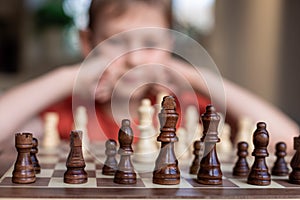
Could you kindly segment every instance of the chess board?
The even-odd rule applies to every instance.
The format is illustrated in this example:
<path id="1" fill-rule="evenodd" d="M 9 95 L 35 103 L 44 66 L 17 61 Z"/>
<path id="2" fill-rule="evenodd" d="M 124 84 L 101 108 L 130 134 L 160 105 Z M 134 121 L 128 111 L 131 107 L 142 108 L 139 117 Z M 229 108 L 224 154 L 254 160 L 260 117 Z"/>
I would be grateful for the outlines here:
<path id="1" fill-rule="evenodd" d="M 226 198 L 230 199 L 237 198 L 300 198 L 300 185 L 289 184 L 286 177 L 278 177 L 272 176 L 272 181 L 270 186 L 254 186 L 246 183 L 246 178 L 237 178 L 231 175 L 233 163 L 221 163 L 223 174 L 223 184 L 213 186 L 200 184 L 196 182 L 196 175 L 188 174 L 189 166 L 192 161 L 182 160 L 179 159 L 181 174 L 180 185 L 158 185 L 152 183 L 152 171 L 154 168 L 154 164 L 142 164 L 137 162 L 133 162 L 137 173 L 137 184 L 127 185 L 117 184 L 113 182 L 113 176 L 108 176 L 102 175 L 102 168 L 105 157 L 103 153 L 103 148 L 98 148 L 99 150 L 95 152 L 85 152 L 86 170 L 88 174 L 88 182 L 84 184 L 65 184 L 63 181 L 63 176 L 66 169 L 65 165 L 69 150 L 68 145 L 64 145 L 59 149 L 49 151 L 41 149 L 38 154 L 38 158 L 42 169 L 40 174 L 36 175 L 36 182 L 31 184 L 15 184 L 11 182 L 13 166 L 0 178 L 0 197 L 25 198 L 84 198 L 88 199 L 93 198 L 140 198 L 144 199 L 149 198 L 163 198 L 167 199 L 174 198 Z M 98 149 L 96 146 L 90 149 Z"/>

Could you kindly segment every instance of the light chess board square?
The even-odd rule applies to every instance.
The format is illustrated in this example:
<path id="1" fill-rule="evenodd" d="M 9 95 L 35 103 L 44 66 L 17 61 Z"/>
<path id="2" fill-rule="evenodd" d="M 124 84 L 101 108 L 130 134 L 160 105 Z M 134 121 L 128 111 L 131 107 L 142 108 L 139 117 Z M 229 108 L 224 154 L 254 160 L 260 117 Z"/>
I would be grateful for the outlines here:
<path id="1" fill-rule="evenodd" d="M 88 181 L 87 183 L 79 184 L 70 184 L 64 183 L 63 178 L 64 177 L 57 177 L 59 178 L 54 177 L 56 178 L 51 178 L 50 182 L 49 183 L 48 187 L 52 187 L 65 188 L 95 188 L 97 186 L 96 182 L 96 178 L 90 178 L 89 176 Z"/>

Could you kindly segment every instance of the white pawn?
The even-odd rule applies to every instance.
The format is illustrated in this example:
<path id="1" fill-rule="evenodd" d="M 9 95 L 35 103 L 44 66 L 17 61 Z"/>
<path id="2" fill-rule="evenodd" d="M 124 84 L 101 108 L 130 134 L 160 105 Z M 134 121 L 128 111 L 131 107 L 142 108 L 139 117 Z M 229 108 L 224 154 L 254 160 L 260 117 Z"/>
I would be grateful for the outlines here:
<path id="1" fill-rule="evenodd" d="M 231 128 L 229 124 L 225 123 L 224 124 L 222 128 L 220 128 L 220 133 L 219 135 L 220 139 L 220 143 L 216 145 L 217 151 L 219 155 L 219 159 L 222 161 L 230 161 L 231 157 L 232 157 L 234 152 L 233 149 L 233 145 L 230 139 L 231 133 Z"/>
<path id="2" fill-rule="evenodd" d="M 235 144 L 239 144 L 238 143 L 243 141 L 248 143 L 249 147 L 249 152 L 252 152 L 253 148 L 254 150 L 254 145 L 252 141 L 252 137 L 253 133 L 256 128 L 256 125 L 250 118 L 246 117 L 241 117 L 238 121 L 238 128 L 237 135 L 235 140 Z"/>
<path id="3" fill-rule="evenodd" d="M 188 106 L 185 112 L 185 127 L 187 134 L 186 133 L 187 141 L 187 145 L 189 148 L 189 154 L 192 155 L 193 149 L 193 145 L 194 141 L 199 140 L 202 136 L 202 127 L 200 123 L 199 122 L 199 114 L 197 109 L 195 106 L 191 105 L 192 106 Z"/>
<path id="4" fill-rule="evenodd" d="M 53 112 L 49 112 L 45 114 L 44 120 L 44 130 L 43 147 L 44 147 L 48 149 L 53 149 L 57 147 L 60 143 L 60 138 L 58 130 L 58 126 L 59 116 L 57 113 Z"/>
<path id="5" fill-rule="evenodd" d="M 139 118 L 139 123 L 140 123 L 138 127 L 140 131 L 140 135 L 139 140 L 136 145 L 136 147 L 133 159 L 138 162 L 147 163 L 153 162 L 153 160 L 157 157 L 158 151 L 157 134 L 155 129 L 153 125 L 153 119 L 154 109 L 151 105 L 151 101 L 148 99 L 143 99 L 141 103 L 141 105 L 138 110 Z"/>
<path id="6" fill-rule="evenodd" d="M 87 125 L 88 121 L 88 117 L 86 108 L 82 106 L 79 106 L 76 110 L 75 112 L 74 127 L 77 130 L 81 130 L 82 132 L 82 146 L 85 153 L 89 148 L 90 141 L 88 135 Z"/>
<path id="7" fill-rule="evenodd" d="M 189 138 L 187 136 L 187 132 L 184 127 L 179 127 L 176 133 L 176 134 L 178 138 L 178 142 L 175 143 L 175 151 L 176 155 L 179 159 L 183 159 L 184 160 L 188 158 L 190 154 L 189 149 L 188 142 L 189 144 Z"/>

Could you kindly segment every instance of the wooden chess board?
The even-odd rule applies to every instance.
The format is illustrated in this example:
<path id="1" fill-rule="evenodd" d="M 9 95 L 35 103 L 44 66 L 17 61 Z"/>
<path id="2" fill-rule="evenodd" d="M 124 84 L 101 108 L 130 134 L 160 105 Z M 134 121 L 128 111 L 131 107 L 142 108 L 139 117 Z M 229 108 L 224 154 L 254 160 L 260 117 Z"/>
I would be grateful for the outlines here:
<path id="1" fill-rule="evenodd" d="M 41 149 L 38 155 L 38 158 L 42 169 L 40 174 L 36 175 L 36 182 L 31 184 L 15 184 L 11 181 L 13 166 L 0 178 L 0 197 L 23 198 L 84 198 L 88 199 L 93 198 L 131 198 L 139 198 L 143 199 L 160 198 L 170 199 L 175 198 L 225 198 L 229 199 L 238 198 L 300 198 L 300 185 L 295 185 L 288 183 L 287 177 L 278 177 L 272 176 L 272 181 L 270 186 L 254 186 L 246 183 L 246 178 L 237 178 L 231 175 L 233 164 L 229 163 L 221 163 L 223 174 L 223 184 L 215 186 L 203 185 L 196 182 L 196 175 L 190 175 L 188 172 L 190 161 L 180 161 L 181 179 L 179 185 L 158 185 L 152 183 L 152 171 L 155 164 L 144 164 L 133 162 L 137 173 L 137 184 L 129 185 L 124 185 L 113 183 L 113 177 L 102 175 L 102 168 L 105 157 L 103 153 L 103 148 L 94 153 L 89 152 L 85 154 L 86 170 L 88 174 L 88 182 L 84 184 L 65 184 L 63 181 L 63 175 L 66 169 L 65 164 L 69 150 L 67 145 L 63 145 L 60 149 L 49 151 Z"/>

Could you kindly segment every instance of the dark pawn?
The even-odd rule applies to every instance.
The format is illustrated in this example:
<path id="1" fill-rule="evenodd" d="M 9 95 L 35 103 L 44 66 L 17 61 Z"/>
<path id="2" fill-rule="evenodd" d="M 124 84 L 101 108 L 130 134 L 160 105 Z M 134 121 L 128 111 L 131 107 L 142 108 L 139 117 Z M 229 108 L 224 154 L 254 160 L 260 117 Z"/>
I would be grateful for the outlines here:
<path id="1" fill-rule="evenodd" d="M 277 156 L 277 160 L 276 160 L 272 169 L 272 175 L 280 176 L 284 176 L 288 175 L 289 171 L 287 164 L 284 158 L 287 155 L 286 150 L 287 148 L 285 143 L 284 142 L 280 142 L 276 144 L 276 151 L 275 155 Z"/>
<path id="2" fill-rule="evenodd" d="M 178 161 L 175 154 L 174 149 L 174 143 L 178 141 L 178 137 L 176 135 L 176 125 L 178 118 L 178 114 L 176 111 L 176 103 L 174 97 L 170 96 L 165 96 L 163 99 L 161 112 L 159 113 L 160 131 L 160 135 L 158 136 L 157 141 L 161 142 L 161 147 L 160 152 L 156 160 L 155 164 L 155 168 L 153 172 L 153 183 L 157 184 L 166 185 L 174 185 L 180 183 L 180 171 L 178 165 Z"/>
<path id="3" fill-rule="evenodd" d="M 36 156 L 36 155 L 38 152 L 38 141 L 35 137 L 34 139 L 33 137 L 32 144 L 33 145 L 30 151 L 30 155 L 32 163 L 34 167 L 34 169 L 36 174 L 39 174 L 41 170 L 41 168 L 39 164 L 39 162 Z"/>
<path id="4" fill-rule="evenodd" d="M 238 152 L 237 150 L 238 159 L 236 163 L 234 168 L 233 169 L 233 175 L 235 176 L 244 177 L 248 176 L 249 172 L 249 168 L 246 157 L 248 156 L 248 143 L 246 142 L 239 142 L 237 146 L 238 150 Z"/>
<path id="5" fill-rule="evenodd" d="M 217 185 L 222 184 L 222 173 L 216 151 L 216 143 L 220 141 L 218 134 L 218 125 L 220 120 L 220 116 L 217 113 L 215 109 L 211 104 L 206 107 L 206 112 L 201 116 L 203 125 L 203 137 L 201 138 L 201 142 L 204 142 L 204 156 L 200 163 L 200 168 L 197 175 L 197 182 L 202 184 L 209 185 Z"/>
<path id="6" fill-rule="evenodd" d="M 289 182 L 293 184 L 299 184 L 300 186 L 300 136 L 298 137 L 294 137 L 294 150 L 296 150 L 296 151 L 292 159 L 290 164 L 292 169 L 292 171 L 289 176 Z"/>
<path id="7" fill-rule="evenodd" d="M 105 154 L 107 156 L 106 160 L 102 169 L 102 174 L 105 175 L 114 175 L 117 169 L 117 165 L 118 165 L 117 161 L 115 157 L 117 152 L 117 144 L 115 140 L 110 139 L 106 141 L 105 145 L 106 149 Z"/>
<path id="8" fill-rule="evenodd" d="M 64 181 L 65 183 L 74 184 L 79 184 L 86 183 L 88 179 L 87 173 L 84 169 L 86 165 L 83 157 L 82 148 L 82 143 L 81 139 L 82 135 L 82 131 L 71 131 L 70 138 L 70 152 L 68 156 L 66 164 L 67 170 L 64 174 Z"/>
<path id="9" fill-rule="evenodd" d="M 36 178 L 33 164 L 32 163 L 30 156 L 30 152 L 32 147 L 32 134 L 30 133 L 17 133 L 15 136 L 15 146 L 18 152 L 17 159 L 15 163 L 14 168 L 12 175 L 12 182 L 14 183 L 18 183 L 23 184 L 32 183 L 36 181 Z"/>
<path id="10" fill-rule="evenodd" d="M 130 122 L 128 119 L 124 119 L 123 121 L 122 119 L 122 126 L 118 134 L 118 138 L 120 146 L 118 152 L 120 155 L 120 161 L 118 165 L 117 170 L 114 177 L 114 182 L 120 184 L 136 184 L 137 180 L 136 179 L 136 173 L 135 173 L 133 165 L 131 161 L 131 156 L 133 153 L 132 144 L 134 135 L 132 130 L 130 126 Z"/>
<path id="11" fill-rule="evenodd" d="M 193 174 L 197 174 L 199 170 L 200 166 L 201 152 L 201 141 L 199 140 L 200 141 L 195 141 L 193 147 L 194 145 L 194 152 L 193 150 L 194 158 L 194 159 L 190 168 L 190 172 L 188 173 Z"/>
<path id="12" fill-rule="evenodd" d="M 264 122 L 261 122 L 257 123 L 257 128 L 254 133 L 253 138 L 254 150 L 252 154 L 255 158 L 254 164 L 253 164 L 249 174 L 247 183 L 250 184 L 263 186 L 268 185 L 271 183 L 271 179 L 265 159 L 269 154 L 267 150 L 267 148 L 269 141 L 269 135 L 266 129 L 266 125 Z"/>

